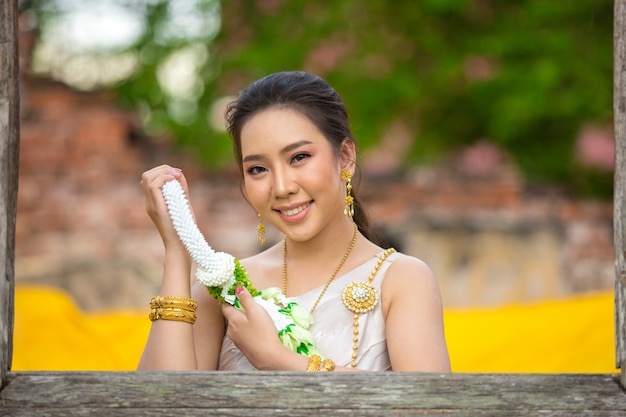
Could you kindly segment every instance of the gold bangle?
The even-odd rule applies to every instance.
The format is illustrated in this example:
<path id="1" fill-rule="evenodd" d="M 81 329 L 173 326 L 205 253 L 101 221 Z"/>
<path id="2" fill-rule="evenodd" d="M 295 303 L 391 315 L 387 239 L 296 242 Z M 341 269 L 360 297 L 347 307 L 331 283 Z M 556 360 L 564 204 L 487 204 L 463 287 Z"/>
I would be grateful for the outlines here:
<path id="1" fill-rule="evenodd" d="M 321 368 L 320 367 L 320 372 L 332 372 L 335 368 L 335 364 L 332 360 L 328 359 L 325 359 Z"/>
<path id="2" fill-rule="evenodd" d="M 319 355 L 313 354 L 309 359 L 309 363 L 307 368 L 307 372 L 332 372 L 335 368 L 335 364 L 332 360 L 328 359 L 324 359 L 323 362 Z"/>
<path id="3" fill-rule="evenodd" d="M 318 355 L 314 354 L 309 357 L 309 363 L 306 372 L 319 372 L 320 365 L 321 361 L 321 357 Z"/>
<path id="4" fill-rule="evenodd" d="M 197 308 L 197 303 L 194 299 L 185 297 L 161 296 L 153 296 L 150 301 L 150 305 L 152 308 L 165 307 L 174 307 L 181 308 L 185 309 L 189 311 L 195 311 Z"/>
<path id="5" fill-rule="evenodd" d="M 194 324 L 196 320 L 195 314 L 181 310 L 177 311 L 165 310 L 157 309 L 152 311 L 149 317 L 150 317 L 151 321 L 161 320 L 178 321 Z"/>
<path id="6" fill-rule="evenodd" d="M 184 309 L 174 308 L 160 308 L 152 308 L 149 314 L 149 319 L 152 321 L 160 320 L 161 319 L 166 320 L 188 322 L 186 323 L 194 324 L 196 320 L 196 316 L 195 312 L 189 311 Z"/>

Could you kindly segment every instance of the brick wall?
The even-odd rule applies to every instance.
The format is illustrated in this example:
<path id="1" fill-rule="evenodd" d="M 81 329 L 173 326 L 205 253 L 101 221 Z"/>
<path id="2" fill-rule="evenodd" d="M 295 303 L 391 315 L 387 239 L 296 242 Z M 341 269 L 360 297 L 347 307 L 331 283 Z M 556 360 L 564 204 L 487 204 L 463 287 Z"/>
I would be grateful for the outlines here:
<path id="1" fill-rule="evenodd" d="M 85 310 L 124 306 L 143 308 L 160 283 L 162 247 L 157 233 L 146 214 L 139 182 L 142 171 L 164 162 L 183 168 L 190 181 L 190 193 L 200 226 L 213 247 L 242 257 L 256 252 L 256 214 L 242 199 L 236 175 L 207 173 L 191 158 L 174 149 L 165 138 L 146 138 L 137 133 L 135 116 L 119 109 L 110 95 L 77 92 L 54 82 L 26 77 L 23 84 L 18 211 L 16 235 L 16 279 L 18 283 L 41 283 L 60 287 L 70 291 Z M 458 154 L 439 166 L 417 167 L 405 177 L 368 177 L 367 173 L 376 171 L 375 159 L 362 166 L 365 179 L 359 190 L 369 209 L 372 220 L 404 252 L 423 258 L 436 271 L 446 306 L 489 305 L 564 296 L 578 292 L 611 289 L 613 284 L 612 204 L 574 200 L 555 192 L 532 193 L 520 180 L 515 170 L 501 154 L 484 170 L 467 165 L 467 154 Z M 269 229 L 269 241 L 280 239 L 277 232 Z"/>

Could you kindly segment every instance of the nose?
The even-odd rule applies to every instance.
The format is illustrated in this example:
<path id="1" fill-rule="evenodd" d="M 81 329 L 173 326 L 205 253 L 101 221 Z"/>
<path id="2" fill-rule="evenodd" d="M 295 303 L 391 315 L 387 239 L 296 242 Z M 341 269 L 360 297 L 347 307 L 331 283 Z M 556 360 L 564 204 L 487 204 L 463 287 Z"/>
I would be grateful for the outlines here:
<path id="1" fill-rule="evenodd" d="M 273 186 L 274 190 L 274 195 L 279 198 L 284 198 L 296 193 L 298 189 L 297 183 L 293 177 L 292 172 L 288 169 L 283 168 L 274 170 Z"/>

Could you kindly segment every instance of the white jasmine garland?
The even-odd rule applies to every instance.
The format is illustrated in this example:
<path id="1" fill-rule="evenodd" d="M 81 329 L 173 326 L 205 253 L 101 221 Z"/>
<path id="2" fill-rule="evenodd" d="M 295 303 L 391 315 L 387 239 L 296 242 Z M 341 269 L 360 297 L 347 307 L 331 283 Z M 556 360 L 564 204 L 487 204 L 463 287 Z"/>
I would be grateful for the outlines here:
<path id="1" fill-rule="evenodd" d="M 308 329 L 313 323 L 312 315 L 296 303 L 287 299 L 278 288 L 273 287 L 259 292 L 253 287 L 246 271 L 236 258 L 227 253 L 214 251 L 206 241 L 194 220 L 183 189 L 178 180 L 171 180 L 162 185 L 162 191 L 174 228 L 193 261 L 197 264 L 196 273 L 197 280 L 205 285 L 209 293 L 221 303 L 225 302 L 241 309 L 240 305 L 235 293 L 235 287 L 241 286 L 247 289 L 252 295 L 255 301 L 267 311 L 275 325 L 282 344 L 295 352 L 309 356 L 313 354 L 321 355 L 315 347 L 312 334 Z"/>

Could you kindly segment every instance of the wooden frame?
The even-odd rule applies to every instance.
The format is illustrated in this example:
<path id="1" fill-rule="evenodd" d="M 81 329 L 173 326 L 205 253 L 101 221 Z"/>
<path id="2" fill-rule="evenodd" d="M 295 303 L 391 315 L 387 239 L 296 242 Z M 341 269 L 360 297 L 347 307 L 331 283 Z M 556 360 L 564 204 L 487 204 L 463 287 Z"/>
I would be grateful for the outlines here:
<path id="1" fill-rule="evenodd" d="M 626 387 L 626 262 L 625 258 L 626 228 L 626 94 L 626 0 L 615 0 L 614 5 L 614 97 L 613 101 L 614 117 L 615 143 L 614 207 L 614 239 L 616 272 L 615 291 L 615 319 L 616 367 L 621 369 L 621 384 Z"/>
<path id="2" fill-rule="evenodd" d="M 14 302 L 14 247 L 18 175 L 19 129 L 19 97 L 17 13 L 17 0 L 0 1 L 0 275 L 0 378 L 4 383 L 7 372 L 10 368 L 12 355 L 12 338 Z"/>
<path id="3" fill-rule="evenodd" d="M 2 0 L 0 7 L 0 274 L 0 416 L 152 416 L 156 415 L 217 416 L 253 415 L 266 416 L 281 414 L 292 416 L 335 415 L 365 416 L 410 415 L 496 416 L 549 415 L 569 416 L 574 415 L 615 416 L 626 415 L 626 395 L 623 390 L 626 380 L 626 263 L 624 249 L 626 225 L 623 221 L 626 207 L 626 0 L 615 0 L 614 89 L 615 133 L 616 140 L 615 211 L 616 284 L 615 289 L 616 361 L 622 375 L 522 374 L 334 373 L 328 374 L 309 374 L 302 372 L 122 372 L 11 372 L 14 282 L 14 241 L 16 212 L 19 116 L 17 37 L 17 0 Z"/>

